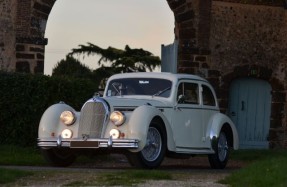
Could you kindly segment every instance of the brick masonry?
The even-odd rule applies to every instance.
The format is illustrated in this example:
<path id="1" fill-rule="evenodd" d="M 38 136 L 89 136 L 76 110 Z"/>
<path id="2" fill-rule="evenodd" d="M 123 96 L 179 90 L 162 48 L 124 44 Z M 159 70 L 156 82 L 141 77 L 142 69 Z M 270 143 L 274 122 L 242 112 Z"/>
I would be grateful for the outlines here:
<path id="1" fill-rule="evenodd" d="M 243 0 L 166 0 L 174 14 L 175 20 L 175 39 L 179 41 L 178 54 L 178 72 L 197 74 L 206 78 L 214 85 L 220 101 L 221 110 L 225 112 L 228 105 L 229 88 L 232 80 L 241 77 L 255 77 L 269 82 L 272 87 L 272 108 L 270 134 L 270 147 L 287 147 L 286 89 L 287 85 L 286 76 L 287 52 L 287 20 L 286 1 L 278 0 L 250 0 L 248 4 Z M 43 73 L 45 49 L 48 39 L 44 38 L 47 19 L 56 0 L 0 0 L 0 70 L 33 73 Z"/>
<path id="2" fill-rule="evenodd" d="M 16 32 L 15 34 L 16 28 L 16 13 L 15 15 L 16 9 L 16 4 L 17 4 L 16 0 L 0 0 L 0 70 L 14 71 L 15 67 L 15 63 L 16 59 L 15 52 L 15 44 Z"/>
<path id="3" fill-rule="evenodd" d="M 56 0 L 0 0 L 0 70 L 33 73 L 44 73 L 44 65 L 45 45 L 47 45 L 48 39 L 44 38 L 47 20 L 51 10 Z"/>

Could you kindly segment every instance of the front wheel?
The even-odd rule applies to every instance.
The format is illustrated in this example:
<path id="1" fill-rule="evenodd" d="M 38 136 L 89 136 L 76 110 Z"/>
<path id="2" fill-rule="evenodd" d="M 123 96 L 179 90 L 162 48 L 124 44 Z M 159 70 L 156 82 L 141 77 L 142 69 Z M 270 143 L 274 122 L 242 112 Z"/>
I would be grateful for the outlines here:
<path id="1" fill-rule="evenodd" d="M 226 167 L 229 157 L 230 149 L 228 140 L 225 133 L 221 131 L 217 141 L 217 144 L 214 151 L 215 151 L 215 154 L 208 155 L 208 157 L 211 168 L 216 169 L 223 169 Z"/>
<path id="2" fill-rule="evenodd" d="M 165 130 L 162 125 L 161 125 L 157 123 L 152 123 L 149 128 L 148 130 L 147 137 L 147 142 L 143 150 L 137 153 L 129 153 L 128 152 L 127 157 L 131 165 L 134 166 L 142 168 L 147 168 L 151 169 L 160 166 L 160 165 L 164 158 L 166 150 L 166 135 Z"/>
<path id="3" fill-rule="evenodd" d="M 76 157 L 76 155 L 70 149 L 66 148 L 50 148 L 48 149 L 41 149 L 41 151 L 44 157 L 52 166 L 61 167 L 65 167 L 69 166 L 75 161 Z"/>

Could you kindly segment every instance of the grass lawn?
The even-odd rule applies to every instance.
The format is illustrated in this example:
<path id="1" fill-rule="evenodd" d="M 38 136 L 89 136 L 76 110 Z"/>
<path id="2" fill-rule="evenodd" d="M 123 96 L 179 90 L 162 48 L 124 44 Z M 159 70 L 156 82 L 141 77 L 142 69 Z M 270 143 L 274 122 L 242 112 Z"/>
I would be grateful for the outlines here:
<path id="1" fill-rule="evenodd" d="M 29 176 L 34 174 L 34 172 L 18 170 L 12 169 L 8 169 L 0 168 L 0 184 L 5 184 L 11 182 L 13 182 L 22 177 L 24 177 Z"/>
<path id="2" fill-rule="evenodd" d="M 266 186 L 287 186 L 287 179 L 285 171 L 287 171 L 287 150 L 241 150 L 235 151 L 230 155 L 232 160 L 244 161 L 248 166 L 234 172 L 223 180 L 219 183 L 227 184 L 231 186 L 263 187 Z M 159 170 L 129 170 L 127 171 L 114 173 L 110 172 L 102 174 L 100 173 L 96 175 L 97 184 L 108 185 L 113 185 L 115 181 L 119 185 L 128 185 L 140 183 L 141 181 L 159 179 L 168 180 L 172 180 L 173 176 L 173 173 Z M 11 146 L 6 146 L 0 145 L 0 165 L 41 166 L 47 165 L 37 148 L 27 148 Z M 21 177 L 37 174 L 36 172 L 31 172 L 7 169 L 0 168 L 0 184 L 3 184 L 15 181 Z M 83 182 L 79 181 L 68 185 L 77 186 L 82 186 L 93 185 L 94 181 L 87 180 Z M 92 159 L 84 159 L 84 161 L 79 160 L 80 163 L 87 163 L 92 162 Z"/>
<path id="3" fill-rule="evenodd" d="M 29 147 L 22 147 L 6 145 L 1 145 L 0 148 L 0 165 L 9 165 L 28 166 L 32 166 L 47 165 L 42 156 L 37 148 Z"/>
<path id="4" fill-rule="evenodd" d="M 234 154 L 232 158 L 247 162 L 249 163 L 249 165 L 233 173 L 229 176 L 220 182 L 221 183 L 236 187 L 243 187 L 241 186 L 250 187 L 270 187 L 274 186 L 278 187 L 282 186 L 283 187 L 287 186 L 287 177 L 285 171 L 287 171 L 287 150 L 246 150 L 244 151 L 238 151 Z"/>

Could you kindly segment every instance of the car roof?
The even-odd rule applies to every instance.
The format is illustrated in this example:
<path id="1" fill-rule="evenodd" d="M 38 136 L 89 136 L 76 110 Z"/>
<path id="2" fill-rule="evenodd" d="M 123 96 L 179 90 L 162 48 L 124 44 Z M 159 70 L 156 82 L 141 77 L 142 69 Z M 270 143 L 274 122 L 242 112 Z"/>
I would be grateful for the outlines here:
<path id="1" fill-rule="evenodd" d="M 111 79 L 128 78 L 137 78 L 135 77 L 144 78 L 158 78 L 167 79 L 172 81 L 176 81 L 182 79 L 189 79 L 201 81 L 207 82 L 207 80 L 203 78 L 196 75 L 188 74 L 177 74 L 165 72 L 137 72 L 133 73 L 128 73 L 116 74 L 110 77 L 110 81 Z"/>

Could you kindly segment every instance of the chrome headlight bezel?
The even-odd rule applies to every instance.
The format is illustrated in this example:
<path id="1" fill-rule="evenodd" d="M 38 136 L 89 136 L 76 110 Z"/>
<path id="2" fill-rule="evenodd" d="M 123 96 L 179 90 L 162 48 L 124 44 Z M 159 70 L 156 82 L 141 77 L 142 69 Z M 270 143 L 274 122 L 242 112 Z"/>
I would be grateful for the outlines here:
<path id="1" fill-rule="evenodd" d="M 110 116 L 110 120 L 112 121 L 114 125 L 119 126 L 120 126 L 125 123 L 126 118 L 124 114 L 125 113 L 123 113 L 119 111 L 116 111 L 112 112 Z"/>
<path id="2" fill-rule="evenodd" d="M 60 116 L 60 121 L 67 126 L 73 125 L 74 124 L 76 120 L 76 116 L 74 112 L 70 111 L 63 111 Z"/>

